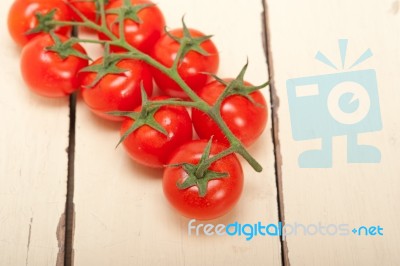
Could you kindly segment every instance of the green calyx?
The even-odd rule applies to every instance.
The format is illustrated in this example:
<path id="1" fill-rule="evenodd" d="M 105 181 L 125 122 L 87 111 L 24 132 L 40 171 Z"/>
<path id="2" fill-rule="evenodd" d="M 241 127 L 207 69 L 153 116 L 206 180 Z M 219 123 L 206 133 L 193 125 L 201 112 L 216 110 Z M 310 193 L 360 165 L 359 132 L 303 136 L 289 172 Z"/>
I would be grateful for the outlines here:
<path id="1" fill-rule="evenodd" d="M 128 117 L 134 120 L 134 122 L 130 128 L 126 131 L 120 139 L 116 147 L 118 147 L 129 135 L 142 126 L 147 125 L 152 128 L 168 137 L 168 132 L 155 120 L 154 116 L 158 110 L 161 106 L 157 106 L 153 105 L 151 101 L 148 100 L 146 92 L 144 89 L 143 84 L 141 84 L 141 93 L 142 107 L 141 112 L 129 112 L 131 111 L 126 112 L 116 111 L 109 112 L 106 114 L 123 117 Z"/>
<path id="2" fill-rule="evenodd" d="M 106 44 L 102 64 L 94 64 L 86 67 L 80 70 L 80 72 L 92 72 L 96 73 L 96 76 L 92 83 L 86 86 L 86 88 L 91 88 L 95 86 L 103 77 L 109 74 L 121 74 L 129 70 L 118 67 L 117 65 L 120 61 L 120 60 L 124 58 L 119 55 L 114 54 L 110 54 L 109 49 L 109 44 Z"/>
<path id="3" fill-rule="evenodd" d="M 210 75 L 216 80 L 227 87 L 217 100 L 214 107 L 219 109 L 220 105 L 221 105 L 223 100 L 230 96 L 235 95 L 240 95 L 246 98 L 251 102 L 257 106 L 261 108 L 265 108 L 265 106 L 255 102 L 253 98 L 249 95 L 252 93 L 259 90 L 264 88 L 269 85 L 269 81 L 266 82 L 258 86 L 250 86 L 245 84 L 244 77 L 248 67 L 248 61 L 246 63 L 236 78 L 230 82 L 227 82 L 214 75 Z"/>
<path id="4" fill-rule="evenodd" d="M 200 46 L 202 43 L 208 40 L 213 36 L 209 35 L 197 37 L 193 37 L 190 32 L 186 25 L 183 17 L 182 19 L 183 35 L 182 37 L 176 37 L 166 30 L 166 34 L 172 39 L 179 43 L 180 43 L 180 49 L 178 52 L 176 59 L 174 63 L 175 68 L 178 64 L 188 52 L 193 51 L 205 56 L 210 56 L 210 54 Z"/>
<path id="5" fill-rule="evenodd" d="M 197 186 L 198 188 L 198 192 L 200 197 L 202 197 L 206 196 L 207 192 L 207 188 L 208 182 L 215 179 L 224 178 L 228 177 L 228 173 L 222 173 L 209 170 L 206 170 L 202 176 L 197 176 L 196 173 L 197 168 L 198 170 L 198 165 L 188 164 L 189 163 L 185 163 L 181 166 L 184 170 L 188 175 L 188 176 L 183 183 L 177 183 L 177 187 L 181 190 L 183 190 L 193 186 Z"/>
<path id="6" fill-rule="evenodd" d="M 168 105 L 189 107 L 198 109 L 207 114 L 215 121 L 230 143 L 230 147 L 209 158 L 201 163 L 194 165 L 189 164 L 181 165 L 189 175 L 188 180 L 177 185 L 183 189 L 194 185 L 199 186 L 199 194 L 205 195 L 205 189 L 209 180 L 222 177 L 222 173 L 213 173 L 209 168 L 211 163 L 231 153 L 236 153 L 240 155 L 258 172 L 262 171 L 262 167 L 252 156 L 229 128 L 221 116 L 220 107 L 223 100 L 231 95 L 241 95 L 254 102 L 250 94 L 255 91 L 268 85 L 268 82 L 259 86 L 246 86 L 243 79 L 247 64 L 236 79 L 231 82 L 224 81 L 213 75 L 215 79 L 225 85 L 225 90 L 214 105 L 210 105 L 197 95 L 187 84 L 178 71 L 178 67 L 185 55 L 191 51 L 207 56 L 211 55 L 201 46 L 206 41 L 212 36 L 193 37 L 183 20 L 183 36 L 179 38 L 168 32 L 166 34 L 181 45 L 172 66 L 168 67 L 146 54 L 140 51 L 127 42 L 124 33 L 124 23 L 126 18 L 140 23 L 139 12 L 148 6 L 132 5 L 130 0 L 125 0 L 120 8 L 105 10 L 105 0 L 93 0 L 97 5 L 101 20 L 99 24 L 91 21 L 72 5 L 70 5 L 71 9 L 80 17 L 82 21 L 61 21 L 52 19 L 44 24 L 56 27 L 73 26 L 86 27 L 102 33 L 109 38 L 102 41 L 76 38 L 78 42 L 87 43 L 99 43 L 104 44 L 105 48 L 104 58 L 101 64 L 89 66 L 80 71 L 97 73 L 94 81 L 85 87 L 89 88 L 95 86 L 106 74 L 121 74 L 128 71 L 117 66 L 119 61 L 125 59 L 135 59 L 140 60 L 164 73 L 180 86 L 190 100 L 184 100 L 170 99 L 145 103 L 142 112 L 112 112 L 108 114 L 130 117 L 136 122 L 121 139 L 120 143 L 131 133 L 142 125 L 148 125 L 165 134 L 164 129 L 154 119 L 157 108 Z M 106 12 L 117 15 L 115 23 L 119 23 L 119 35 L 109 28 L 106 21 Z M 115 54 L 109 54 L 109 45 L 121 47 L 126 52 Z"/>
<path id="7" fill-rule="evenodd" d="M 139 18 L 138 13 L 143 9 L 154 5 L 153 3 L 137 4 L 132 4 L 130 0 L 124 0 L 122 7 L 110 9 L 105 12 L 108 14 L 113 14 L 117 15 L 117 19 L 113 22 L 116 23 L 122 23 L 125 19 L 129 19 L 137 23 L 142 23 L 142 20 Z"/>
<path id="8" fill-rule="evenodd" d="M 54 17 L 56 10 L 57 9 L 53 9 L 48 12 L 49 13 L 42 14 L 38 12 L 35 15 L 35 16 L 37 20 L 37 26 L 30 30 L 25 33 L 27 35 L 43 32 L 49 32 L 55 28 L 56 26 L 53 24 L 51 23 L 54 21 Z"/>
<path id="9" fill-rule="evenodd" d="M 216 179 L 226 178 L 230 176 L 226 173 L 217 172 L 209 169 L 210 165 L 216 160 L 221 158 L 221 156 L 216 156 L 209 158 L 211 149 L 212 139 L 210 139 L 206 147 L 198 164 L 182 163 L 180 164 L 170 165 L 170 167 L 174 167 L 181 166 L 184 171 L 188 174 L 187 178 L 181 184 L 178 180 L 177 185 L 178 189 L 183 190 L 195 186 L 198 188 L 198 192 L 200 197 L 204 197 L 207 193 L 207 186 L 209 181 Z M 229 154 L 227 151 L 225 156 Z"/>
<path id="10" fill-rule="evenodd" d="M 74 38 L 71 38 L 67 41 L 63 43 L 59 37 L 53 32 L 51 30 L 50 34 L 54 42 L 54 45 L 46 47 L 46 51 L 51 51 L 56 53 L 64 60 L 69 57 L 73 56 L 84 59 L 90 60 L 90 58 L 85 54 L 79 51 L 72 46 L 80 41 Z"/>

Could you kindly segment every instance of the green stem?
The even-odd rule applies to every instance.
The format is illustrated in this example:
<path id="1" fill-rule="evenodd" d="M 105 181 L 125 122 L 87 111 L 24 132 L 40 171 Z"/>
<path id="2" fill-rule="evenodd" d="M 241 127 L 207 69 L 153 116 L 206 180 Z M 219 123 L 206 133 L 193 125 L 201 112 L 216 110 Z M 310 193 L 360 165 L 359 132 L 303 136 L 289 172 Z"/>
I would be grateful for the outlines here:
<path id="1" fill-rule="evenodd" d="M 119 38 L 122 44 L 123 41 L 124 43 L 126 39 L 125 38 L 125 26 L 123 17 L 120 22 L 119 20 Z"/>
<path id="2" fill-rule="evenodd" d="M 225 89 L 217 99 L 214 106 L 216 107 L 214 108 L 219 110 L 220 106 L 221 108 L 222 103 L 227 97 L 228 94 L 231 89 L 231 88 L 236 86 L 236 82 L 234 80 L 227 85 Z"/>
<path id="3" fill-rule="evenodd" d="M 87 23 L 86 22 L 70 21 L 62 21 L 54 20 L 50 22 L 48 22 L 48 24 L 58 26 L 78 26 L 87 27 Z M 47 26 L 47 23 L 46 24 Z"/>
<path id="4" fill-rule="evenodd" d="M 236 151 L 235 147 L 232 146 L 211 157 L 206 160 L 206 163 L 210 165 L 215 162 L 222 158 L 231 154 L 235 152 Z"/>
<path id="5" fill-rule="evenodd" d="M 180 106 L 194 108 L 204 111 L 207 109 L 207 106 L 205 106 L 199 103 L 190 101 L 163 100 L 159 101 L 157 101 L 151 102 L 151 106 L 153 106 L 155 107 L 168 105 L 173 106 Z"/>
<path id="6" fill-rule="evenodd" d="M 172 67 L 170 68 L 167 67 L 157 61 L 150 56 L 139 51 L 126 43 L 121 43 L 120 46 L 125 49 L 133 53 L 131 56 L 131 58 L 139 59 L 156 68 L 166 75 L 168 76 L 179 85 L 192 101 L 196 102 L 200 102 L 206 105 L 208 105 L 205 101 L 196 94 L 185 82 L 180 76 L 177 70 Z"/>
<path id="7" fill-rule="evenodd" d="M 80 43 L 90 43 L 99 44 L 103 44 L 107 43 L 107 41 L 99 40 L 87 39 L 83 39 L 75 38 L 72 40 Z"/>
<path id="8" fill-rule="evenodd" d="M 219 111 L 219 109 L 216 113 L 214 109 L 211 109 L 208 115 L 215 121 L 227 138 L 231 145 L 234 149 L 234 151 L 240 154 L 252 167 L 255 171 L 260 172 L 262 171 L 262 166 L 249 154 L 240 141 L 231 131 L 225 122 L 222 118 Z"/>
<path id="9" fill-rule="evenodd" d="M 179 62 L 180 62 L 183 52 L 185 48 L 184 45 L 180 45 L 179 49 L 177 53 L 172 66 L 171 69 L 176 70 L 177 70 Z"/>
<path id="10" fill-rule="evenodd" d="M 144 61 L 151 66 L 157 69 L 169 77 L 176 82 L 192 101 L 180 101 L 168 100 L 157 102 L 151 102 L 154 107 L 162 104 L 182 106 L 196 108 L 208 114 L 217 124 L 227 138 L 231 145 L 229 148 L 215 155 L 207 160 L 205 166 L 199 167 L 198 171 L 202 172 L 206 171 L 210 164 L 232 153 L 237 152 L 258 172 L 262 171 L 261 165 L 249 154 L 240 141 L 236 138 L 222 118 L 220 112 L 220 107 L 224 98 L 221 96 L 215 105 L 211 106 L 196 94 L 186 83 L 181 77 L 178 72 L 178 64 L 184 50 L 184 45 L 181 45 L 176 57 L 171 67 L 167 67 L 154 59 L 150 56 L 138 50 L 126 42 L 123 38 L 115 36 L 108 28 L 106 24 L 106 15 L 104 7 L 104 0 L 99 0 L 101 19 L 101 26 L 85 18 L 84 22 L 66 21 L 58 21 L 54 20 L 50 22 L 52 25 L 63 26 L 83 26 L 105 34 L 110 40 L 102 42 L 118 46 L 127 50 L 129 52 L 125 55 L 121 55 L 121 58 L 132 58 Z M 79 40 L 82 42 L 96 42 L 98 41 L 83 40 Z M 124 20 L 122 18 L 122 27 L 120 24 L 120 30 L 121 32 Z"/>
<path id="11" fill-rule="evenodd" d="M 171 76 L 171 77 L 183 90 L 189 97 L 192 101 L 199 102 L 209 106 L 209 104 L 207 103 L 194 92 L 185 82 L 181 77 L 177 71 L 171 71 L 173 72 Z"/>
<path id="12" fill-rule="evenodd" d="M 99 0 L 100 13 L 101 23 L 101 27 L 107 27 L 106 24 L 106 13 L 104 8 L 105 4 L 104 0 Z"/>
<path id="13" fill-rule="evenodd" d="M 101 26 L 89 20 L 85 22 L 71 21 L 62 21 L 54 20 L 48 23 L 51 25 L 60 26 L 77 26 L 89 28 L 96 31 L 101 32 L 107 36 L 110 40 L 115 41 L 119 39 L 108 29 L 106 25 L 105 26 L 101 25 Z"/>
<path id="14" fill-rule="evenodd" d="M 252 167 L 256 172 L 261 172 L 263 169 L 261 165 L 256 161 L 246 149 L 242 147 L 237 151 Z"/>
<path id="15" fill-rule="evenodd" d="M 235 152 L 235 148 L 232 146 L 207 159 L 204 163 L 200 164 L 199 165 L 196 171 L 195 175 L 199 177 L 203 177 L 205 172 L 206 171 L 207 171 L 211 164 L 226 156 L 227 156 Z"/>
<path id="16" fill-rule="evenodd" d="M 262 171 L 262 167 L 245 149 L 242 144 L 234 135 L 228 127 L 225 122 L 222 118 L 220 114 L 220 109 L 215 109 L 207 103 L 194 92 L 184 81 L 180 76 L 177 71 L 172 68 L 168 68 L 163 65 L 149 56 L 145 54 L 139 52 L 133 48 L 125 44 L 122 46 L 126 49 L 135 53 L 138 52 L 139 54 L 132 55 L 133 58 L 136 58 L 144 61 L 150 65 L 156 68 L 162 72 L 167 75 L 179 85 L 186 93 L 192 101 L 199 105 L 194 107 L 197 108 L 206 113 L 215 121 L 227 138 L 236 151 L 252 166 L 255 171 L 260 172 Z"/>

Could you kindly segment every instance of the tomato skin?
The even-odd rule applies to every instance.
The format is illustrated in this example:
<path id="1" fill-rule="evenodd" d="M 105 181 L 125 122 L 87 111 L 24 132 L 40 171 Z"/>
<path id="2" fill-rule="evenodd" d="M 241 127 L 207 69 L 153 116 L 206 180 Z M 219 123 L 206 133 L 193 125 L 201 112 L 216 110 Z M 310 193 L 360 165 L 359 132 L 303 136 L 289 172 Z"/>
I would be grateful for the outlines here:
<path id="1" fill-rule="evenodd" d="M 173 150 L 192 139 L 192 123 L 188 112 L 184 107 L 178 106 L 162 106 L 154 115 L 155 120 L 167 131 L 168 135 L 165 135 L 147 125 L 142 126 L 130 134 L 123 142 L 123 144 L 125 149 L 133 160 L 139 163 L 147 166 L 159 168 L 165 166 Z M 131 127 L 134 122 L 131 118 L 126 118 L 122 124 L 120 132 L 121 136 Z M 167 99 L 169 97 L 162 96 L 151 98 L 152 101 L 159 101 Z M 136 112 L 140 112 L 141 106 L 135 109 Z"/>
<path id="2" fill-rule="evenodd" d="M 204 197 L 200 197 L 198 193 L 198 188 L 194 186 L 181 190 L 176 186 L 177 182 L 182 183 L 187 177 L 187 173 L 180 167 L 168 167 L 164 170 L 163 181 L 163 190 L 166 197 L 173 207 L 179 211 L 184 216 L 201 220 L 215 219 L 226 214 L 235 206 L 239 199 L 243 188 L 243 171 L 240 163 L 235 154 L 231 154 L 215 162 L 210 166 L 210 170 L 218 172 L 229 173 L 228 177 L 216 179 L 209 181 L 207 187 L 207 193 Z M 207 144 L 208 140 L 196 140 L 187 143 L 179 147 L 171 156 L 170 164 L 182 163 L 185 162 L 193 164 L 198 163 Z M 226 146 L 219 143 L 213 143 L 211 149 L 211 156 L 216 154 L 226 149 Z"/>
<path id="3" fill-rule="evenodd" d="M 266 126 L 268 113 L 267 106 L 264 96 L 259 91 L 255 91 L 249 95 L 259 106 L 255 105 L 249 100 L 243 96 L 237 95 L 230 96 L 224 100 L 220 108 L 222 117 L 233 134 L 247 147 L 254 143 L 257 140 L 264 130 Z M 216 123 L 204 113 L 196 109 L 192 109 L 192 119 L 195 130 L 200 138 L 209 138 L 214 135 L 214 140 L 225 144 L 229 144 L 229 142 Z M 204 100 L 211 105 L 215 103 L 220 94 L 224 91 L 225 86 L 217 81 L 213 81 L 202 88 L 198 91 L 198 95 Z M 226 81 L 230 81 L 228 78 Z M 250 85 L 248 82 L 246 85 Z"/>
<path id="4" fill-rule="evenodd" d="M 67 0 L 70 4 L 82 13 L 85 17 L 94 22 L 96 22 L 96 5 L 94 1 L 92 2 L 93 1 L 71 0 Z M 79 15 L 74 12 L 72 12 L 72 16 L 74 20 L 78 21 L 82 21 L 82 20 L 79 16 Z"/>
<path id="5" fill-rule="evenodd" d="M 97 10 L 95 2 L 93 2 L 97 0 L 67 0 L 70 4 L 80 11 L 84 16 L 93 22 L 98 23 L 100 22 L 100 15 L 97 15 Z M 83 20 L 79 17 L 80 16 L 73 11 L 72 12 L 72 16 L 74 20 L 78 21 L 82 21 Z M 105 8 L 107 8 L 110 3 L 116 0 L 109 0 L 107 4 L 106 3 Z"/>
<path id="6" fill-rule="evenodd" d="M 96 17 L 96 5 L 94 1 L 73 0 L 68 0 L 69 3 L 74 7 L 80 11 L 85 17 L 94 22 L 97 22 Z M 72 16 L 74 20 L 78 21 L 82 21 L 82 20 L 79 16 L 79 15 L 74 12 L 72 12 Z"/>
<path id="7" fill-rule="evenodd" d="M 78 71 L 88 65 L 88 60 L 69 55 L 64 61 L 56 52 L 48 51 L 45 48 L 54 44 L 53 38 L 47 34 L 43 34 L 30 41 L 22 50 L 20 62 L 20 66 L 23 79 L 31 90 L 40 95 L 48 97 L 64 97 L 79 89 Z M 76 44 L 72 47 L 84 54 L 87 54 L 80 44 Z M 57 35 L 63 43 L 69 38 L 61 35 Z"/>
<path id="8" fill-rule="evenodd" d="M 209 75 L 203 73 L 216 73 L 219 65 L 219 55 L 216 47 L 211 40 L 206 40 L 200 46 L 210 54 L 208 56 L 202 55 L 194 50 L 187 53 L 181 62 L 178 68 L 178 73 L 186 83 L 192 90 L 196 91 L 205 85 L 209 79 Z M 178 42 L 174 40 L 166 34 L 164 34 L 155 45 L 152 55 L 158 61 L 162 64 L 168 67 L 172 66 L 180 46 Z M 159 88 L 168 95 L 174 97 L 187 98 L 186 93 L 180 88 L 181 87 L 163 73 L 156 69 L 152 69 L 155 81 Z M 172 35 L 179 38 L 183 36 L 183 29 L 176 29 L 169 32 Z M 197 37 L 204 36 L 204 34 L 194 29 L 189 29 L 192 37 Z"/>
<path id="9" fill-rule="evenodd" d="M 14 2 L 9 11 L 8 16 L 8 29 L 11 37 L 18 45 L 23 46 L 30 40 L 39 35 L 44 33 L 24 34 L 28 31 L 36 27 L 38 23 L 35 14 L 38 13 L 45 14 L 49 12 L 53 9 L 57 9 L 54 16 L 54 19 L 63 21 L 70 20 L 72 15 L 68 6 L 61 0 L 25 0 L 21 1 L 20 0 Z M 68 26 L 56 28 L 55 32 L 62 35 L 67 35 L 72 28 Z"/>
<path id="10" fill-rule="evenodd" d="M 91 72 L 81 72 L 81 84 L 83 100 L 93 112 L 103 118 L 113 121 L 122 121 L 123 118 L 106 114 L 105 112 L 114 111 L 132 111 L 141 104 L 141 89 L 140 85 L 142 82 L 145 90 L 148 96 L 151 96 L 153 88 L 152 80 L 152 76 L 148 66 L 144 62 L 136 60 L 127 59 L 119 61 L 116 65 L 120 68 L 125 69 L 128 71 L 118 74 L 106 74 L 97 84 L 90 88 L 87 87 L 95 80 L 97 73 Z M 103 58 L 100 58 L 91 64 L 100 64 L 103 62 Z"/>
<path id="11" fill-rule="evenodd" d="M 155 43 L 160 37 L 163 34 L 165 26 L 165 20 L 163 15 L 159 8 L 155 5 L 141 9 L 138 13 L 138 16 L 142 23 L 138 23 L 130 19 L 125 19 L 124 30 L 125 38 L 128 43 L 139 50 L 145 53 L 149 53 L 153 47 Z M 118 16 L 115 14 L 106 14 L 106 22 L 107 26 L 115 36 L 119 37 L 119 23 L 114 23 Z M 121 7 L 123 4 L 123 0 L 115 0 L 107 8 L 107 10 Z M 152 2 L 147 0 L 131 0 L 131 4 L 152 4 Z M 122 48 L 115 46 L 111 46 L 111 51 L 118 52 L 125 51 Z M 100 32 L 98 37 L 102 40 L 106 40 L 109 38 Z"/>

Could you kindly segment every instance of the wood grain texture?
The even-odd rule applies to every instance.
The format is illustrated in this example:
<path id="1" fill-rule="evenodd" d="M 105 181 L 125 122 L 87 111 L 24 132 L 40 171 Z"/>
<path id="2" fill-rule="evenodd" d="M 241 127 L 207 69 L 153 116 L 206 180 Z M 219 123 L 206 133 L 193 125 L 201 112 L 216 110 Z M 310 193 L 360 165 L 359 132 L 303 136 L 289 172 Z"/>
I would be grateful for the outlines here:
<path id="1" fill-rule="evenodd" d="M 400 97 L 399 85 L 400 81 L 400 18 L 398 12 L 398 1 L 389 0 L 377 1 L 322 1 L 314 0 L 292 1 L 267 0 L 268 11 L 269 45 L 275 90 L 280 101 L 278 112 L 280 149 L 282 158 L 282 180 L 286 223 L 320 224 L 349 224 L 350 231 L 354 227 L 379 225 L 384 228 L 383 236 L 334 236 L 289 236 L 287 240 L 291 265 L 400 265 L 400 255 L 397 241 L 400 237 L 398 203 L 400 199 L 400 167 L 399 163 L 400 149 L 399 107 Z M 377 74 L 379 97 L 383 126 L 382 131 L 360 134 L 360 143 L 378 146 L 382 154 L 381 164 L 347 164 L 346 159 L 346 137 L 337 137 L 333 138 L 333 167 L 324 169 L 299 168 L 298 161 L 299 154 L 306 150 L 320 147 L 320 140 L 295 142 L 291 134 L 291 124 L 286 87 L 286 80 L 293 78 L 336 73 L 342 71 L 332 69 L 316 61 L 314 57 L 319 50 L 328 56 L 335 64 L 340 65 L 339 49 L 337 43 L 337 39 L 348 39 L 348 64 L 368 48 L 372 50 L 373 56 L 353 70 L 374 69 Z"/>
<path id="2" fill-rule="evenodd" d="M 1 114 L 0 119 L 0 256 L 0 265 L 57 265 L 62 265 L 64 257 L 64 218 L 67 172 L 67 155 L 69 123 L 69 107 L 68 98 L 58 100 L 42 98 L 31 93 L 24 85 L 19 71 L 19 59 L 20 49 L 13 43 L 8 35 L 6 26 L 7 12 L 13 0 L 5 0 L 0 2 L 0 43 L 1 66 L 0 77 L 1 85 L 0 110 Z"/>
<path id="3" fill-rule="evenodd" d="M 264 265 L 281 265 L 281 258 L 279 237 L 258 237 L 248 242 L 242 238 L 222 237 L 188 236 L 187 227 L 188 219 L 182 217 L 173 210 L 164 199 L 161 184 L 162 171 L 143 168 L 131 161 L 120 146 L 116 151 L 114 148 L 119 139 L 118 125 L 102 120 L 92 115 L 80 99 L 77 108 L 75 183 L 75 197 L 76 219 L 74 242 L 74 257 L 75 265 Z M 170 28 L 179 27 L 182 15 L 186 14 L 186 23 L 207 33 L 215 34 L 214 40 L 221 54 L 220 77 L 235 77 L 248 57 L 250 62 L 247 79 L 257 85 L 268 79 L 266 60 L 263 49 L 262 16 L 262 3 L 258 1 L 230 1 L 228 13 L 226 3 L 213 1 L 164 1 L 156 1 L 164 13 Z M 277 200 L 274 170 L 274 160 L 271 133 L 270 122 L 264 136 L 249 150 L 265 168 L 259 175 L 243 162 L 246 175 L 245 189 L 239 204 L 230 214 L 213 222 L 214 224 L 238 221 L 244 223 L 277 222 Z M 269 100 L 268 90 L 263 91 Z"/>

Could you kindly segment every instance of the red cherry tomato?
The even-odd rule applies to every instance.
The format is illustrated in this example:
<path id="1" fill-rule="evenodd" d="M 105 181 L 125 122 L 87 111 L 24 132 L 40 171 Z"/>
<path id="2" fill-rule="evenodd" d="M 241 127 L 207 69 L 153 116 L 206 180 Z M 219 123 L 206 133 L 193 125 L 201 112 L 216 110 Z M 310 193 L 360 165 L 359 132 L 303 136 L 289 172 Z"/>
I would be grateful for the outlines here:
<path id="1" fill-rule="evenodd" d="M 155 112 L 154 119 L 167 131 L 167 136 L 147 125 L 142 126 L 130 134 L 123 142 L 124 147 L 132 159 L 144 165 L 152 167 L 163 167 L 168 161 L 170 154 L 178 147 L 192 139 L 192 123 L 189 115 L 187 111 L 184 107 L 176 106 L 163 106 Z M 121 136 L 131 127 L 134 122 L 131 118 L 126 118 L 122 124 L 120 132 Z M 158 96 L 150 100 L 157 101 L 168 99 L 168 97 Z M 139 113 L 142 108 L 141 106 L 134 110 Z"/>
<path id="2" fill-rule="evenodd" d="M 91 86 L 97 75 L 95 72 L 81 72 L 81 79 L 82 95 L 85 102 L 93 112 L 103 118 L 114 121 L 122 121 L 123 118 L 106 114 L 106 112 L 115 111 L 133 111 L 141 102 L 141 83 L 143 83 L 144 88 L 148 96 L 151 96 L 153 87 L 152 80 L 152 76 L 148 66 L 142 61 L 126 59 L 118 62 L 116 66 L 127 71 L 120 74 L 108 74 L 102 77 L 100 81 L 90 88 L 87 86 Z M 103 63 L 103 58 L 100 58 L 91 65 L 95 65 Z"/>
<path id="3" fill-rule="evenodd" d="M 22 1 L 20 0 L 14 2 L 9 11 L 8 16 L 8 29 L 11 36 L 15 42 L 21 46 L 23 46 L 31 39 L 41 34 L 42 33 L 25 34 L 34 28 L 39 24 L 35 14 L 41 14 L 43 15 L 49 13 L 51 10 L 56 9 L 54 16 L 55 20 L 65 21 L 70 20 L 72 15 L 67 5 L 61 0 L 26 0 Z M 71 27 L 66 26 L 64 27 L 57 27 L 55 32 L 66 36 L 70 31 Z"/>
<path id="4" fill-rule="evenodd" d="M 125 19 L 124 30 L 124 34 L 127 42 L 134 47 L 143 52 L 148 53 L 153 47 L 155 43 L 160 37 L 164 31 L 165 23 L 164 17 L 159 8 L 150 1 L 146 0 L 131 0 L 132 5 L 136 5 L 149 4 L 150 6 L 144 8 L 137 12 L 138 22 L 131 19 Z M 119 36 L 119 25 L 116 21 L 118 17 L 116 14 L 107 14 L 106 19 L 107 26 L 115 36 Z M 120 8 L 123 4 L 124 0 L 116 0 L 107 7 L 108 12 L 112 9 Z M 116 52 L 125 51 L 121 48 L 116 46 L 111 46 L 111 50 Z M 107 36 L 99 32 L 99 38 L 103 40 L 108 40 Z"/>
<path id="5" fill-rule="evenodd" d="M 199 46 L 209 53 L 209 56 L 203 55 L 195 51 L 190 51 L 185 55 L 178 68 L 179 73 L 182 78 L 192 90 L 196 91 L 202 87 L 207 83 L 209 76 L 203 73 L 217 73 L 219 62 L 219 57 L 217 49 L 211 40 L 206 40 Z M 180 44 L 165 33 L 155 45 L 153 52 L 153 57 L 162 64 L 168 67 L 172 66 L 180 46 Z M 187 98 L 186 93 L 172 80 L 167 76 L 154 68 L 154 78 L 156 83 L 161 90 L 172 97 L 176 97 Z M 169 32 L 171 35 L 180 38 L 183 36 L 183 29 L 176 29 Z M 188 29 L 192 37 L 197 37 L 204 36 L 204 34 L 194 29 Z"/>
<path id="6" fill-rule="evenodd" d="M 228 173 L 227 177 L 210 180 L 207 185 L 207 192 L 204 197 L 200 197 L 197 186 L 193 186 L 182 190 L 177 187 L 177 183 L 182 184 L 189 176 L 182 167 L 168 167 L 164 170 L 163 181 L 163 189 L 166 197 L 173 207 L 186 217 L 203 220 L 214 219 L 226 214 L 232 209 L 239 200 L 243 187 L 243 173 L 241 165 L 237 158 L 233 153 L 211 164 L 209 170 L 222 173 Z M 171 156 L 169 164 L 189 163 L 194 164 L 198 163 L 207 144 L 207 140 L 196 140 L 187 143 L 179 147 Z M 217 143 L 212 143 L 210 157 L 226 149 L 224 145 Z"/>
<path id="7" fill-rule="evenodd" d="M 267 121 L 267 105 L 263 95 L 258 90 L 248 95 L 253 99 L 254 103 L 245 97 L 244 96 L 236 95 L 230 96 L 223 101 L 220 109 L 222 118 L 235 136 L 247 147 L 256 141 L 265 129 Z M 216 123 L 204 113 L 196 109 L 192 109 L 192 114 L 193 124 L 196 131 L 200 138 L 209 138 L 214 135 L 214 140 L 227 144 L 229 143 L 225 136 Z M 219 82 L 213 81 L 202 88 L 198 90 L 198 95 L 212 106 L 216 101 L 219 96 L 224 90 L 226 86 Z M 248 82 L 246 85 L 250 85 Z"/>
<path id="8" fill-rule="evenodd" d="M 26 45 L 24 47 L 22 51 L 20 65 L 23 79 L 31 90 L 43 96 L 52 97 L 62 97 L 68 95 L 78 89 L 80 84 L 77 75 L 80 70 L 88 65 L 88 60 L 74 56 L 68 56 L 67 58 L 63 59 L 55 52 L 47 50 L 46 48 L 54 45 L 54 41 L 52 37 L 46 33 L 32 40 Z M 72 47 L 83 54 L 87 54 L 80 44 L 76 44 Z M 64 36 L 57 35 L 61 42 L 65 42 L 68 38 Z"/>

